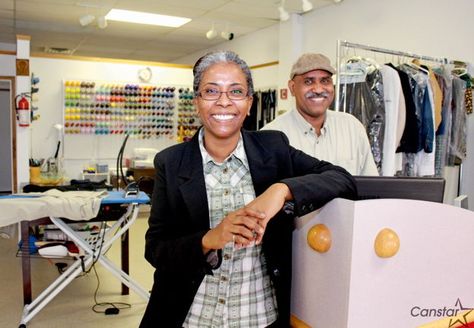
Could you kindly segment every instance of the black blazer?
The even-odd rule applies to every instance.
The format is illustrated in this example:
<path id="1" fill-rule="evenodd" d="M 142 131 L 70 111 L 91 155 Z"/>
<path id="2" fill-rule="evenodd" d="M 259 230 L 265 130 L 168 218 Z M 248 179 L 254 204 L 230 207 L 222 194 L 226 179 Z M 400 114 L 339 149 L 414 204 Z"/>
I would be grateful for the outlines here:
<path id="1" fill-rule="evenodd" d="M 154 282 L 150 300 L 141 323 L 139 327 L 181 327 L 204 276 L 212 272 L 202 252 L 201 239 L 209 229 L 209 218 L 207 197 L 197 132 L 191 141 L 169 147 L 156 155 L 154 162 L 156 172 L 148 230 L 146 234 L 145 258 L 155 267 Z M 264 255 L 267 261 L 267 267 L 275 289 L 279 316 L 279 327 L 289 327 L 290 308 L 291 267 L 293 216 L 301 216 L 319 208 L 335 197 L 354 198 L 356 191 L 355 183 L 351 175 L 344 169 L 314 158 L 290 146 L 287 138 L 283 133 L 275 131 L 265 131 L 251 132 L 242 130 L 243 141 L 255 190 L 257 196 L 264 192 L 274 182 L 282 182 L 288 185 L 294 197 L 294 214 L 289 214 L 282 211 L 270 220 L 263 238 L 262 245 Z"/>

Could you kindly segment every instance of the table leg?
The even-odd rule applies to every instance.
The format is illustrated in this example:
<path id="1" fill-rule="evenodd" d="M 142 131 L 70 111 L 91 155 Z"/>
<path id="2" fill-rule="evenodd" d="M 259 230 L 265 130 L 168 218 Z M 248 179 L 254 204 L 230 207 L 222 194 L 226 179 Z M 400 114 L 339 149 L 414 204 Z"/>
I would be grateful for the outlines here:
<path id="1" fill-rule="evenodd" d="M 23 291 L 24 305 L 32 303 L 31 280 L 31 272 L 30 255 L 29 251 L 30 247 L 29 242 L 29 225 L 28 221 L 21 221 L 21 232 L 22 246 L 20 252 L 21 252 L 22 264 Z"/>
<path id="2" fill-rule="evenodd" d="M 122 269 L 128 276 L 129 272 L 129 234 L 127 230 L 123 235 L 121 241 L 121 259 Z M 129 287 L 122 283 L 122 295 L 129 295 Z"/>

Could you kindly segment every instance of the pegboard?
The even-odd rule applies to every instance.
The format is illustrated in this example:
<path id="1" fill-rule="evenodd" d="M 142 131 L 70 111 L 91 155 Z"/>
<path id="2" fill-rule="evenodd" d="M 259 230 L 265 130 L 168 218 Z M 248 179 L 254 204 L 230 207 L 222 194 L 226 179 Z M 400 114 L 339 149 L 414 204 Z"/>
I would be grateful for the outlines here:
<path id="1" fill-rule="evenodd" d="M 92 81 L 84 81 L 66 80 L 64 84 L 64 132 L 68 135 L 76 134 L 101 136 L 116 135 L 125 135 L 129 134 L 132 138 L 145 139 L 176 136 L 176 108 L 178 99 L 175 86 L 160 86 L 125 83 L 103 83 Z"/>

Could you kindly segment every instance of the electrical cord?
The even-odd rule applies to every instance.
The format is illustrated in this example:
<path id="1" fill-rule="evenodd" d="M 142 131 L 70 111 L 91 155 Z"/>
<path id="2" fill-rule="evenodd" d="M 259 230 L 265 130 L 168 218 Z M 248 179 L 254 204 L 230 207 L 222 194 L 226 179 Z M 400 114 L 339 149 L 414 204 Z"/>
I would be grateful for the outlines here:
<path id="1" fill-rule="evenodd" d="M 130 135 L 128 134 L 127 134 L 119 150 L 119 152 L 117 156 L 116 167 L 116 190 L 120 190 L 120 177 L 124 183 L 125 184 L 126 184 L 126 180 L 124 175 L 123 172 L 123 155 L 126 144 L 128 139 Z"/>
<path id="2" fill-rule="evenodd" d="M 100 285 L 100 279 L 95 266 L 99 258 L 103 254 L 101 254 L 104 242 L 104 238 L 106 231 L 106 222 L 102 220 L 100 231 L 102 235 L 100 239 L 101 240 L 98 251 L 98 256 L 93 255 L 93 261 L 91 267 L 84 273 L 86 274 L 93 270 L 95 275 L 97 279 L 97 284 L 96 288 L 94 292 L 94 304 L 91 309 L 96 313 L 103 313 L 107 315 L 115 315 L 119 313 L 120 309 L 131 308 L 131 304 L 122 302 L 97 302 L 97 296 Z M 97 244 L 93 248 L 93 254 L 97 253 L 96 252 Z M 98 310 L 98 308 L 107 306 L 106 310 Z"/>
<path id="3" fill-rule="evenodd" d="M 67 263 L 61 262 L 56 262 L 55 265 L 57 268 L 59 274 L 61 274 L 65 272 L 68 265 Z"/>
<path id="4" fill-rule="evenodd" d="M 96 270 L 95 265 L 92 266 L 94 272 L 97 279 L 97 285 L 94 294 L 94 300 L 95 304 L 93 305 L 91 309 L 96 313 L 113 314 L 118 314 L 121 309 L 131 308 L 131 304 L 123 302 L 98 302 L 97 300 L 97 296 L 100 285 L 100 281 L 99 276 Z M 104 310 L 99 310 L 100 307 L 108 307 Z"/>
<path id="5" fill-rule="evenodd" d="M 97 299 L 98 292 L 100 285 L 100 279 L 97 271 L 95 265 L 99 259 L 101 255 L 102 250 L 105 240 L 106 226 L 106 222 L 102 220 L 99 233 L 101 233 L 100 243 L 95 243 L 93 247 L 92 246 L 93 261 L 89 269 L 85 271 L 84 263 L 81 264 L 83 269 L 83 273 L 75 278 L 83 277 L 89 273 L 93 270 L 97 280 L 97 285 L 93 296 L 95 304 L 91 307 L 92 311 L 96 313 L 103 313 L 106 315 L 115 315 L 119 314 L 120 310 L 123 309 L 131 308 L 131 304 L 123 302 L 98 302 Z M 66 263 L 59 262 L 54 264 L 57 268 L 59 274 L 63 274 L 67 267 Z M 108 307 L 104 310 L 100 310 L 101 307 Z M 83 256 L 80 256 L 81 261 L 83 261 Z M 98 256 L 94 256 L 97 252 Z M 109 250 L 107 249 L 104 254 Z"/>

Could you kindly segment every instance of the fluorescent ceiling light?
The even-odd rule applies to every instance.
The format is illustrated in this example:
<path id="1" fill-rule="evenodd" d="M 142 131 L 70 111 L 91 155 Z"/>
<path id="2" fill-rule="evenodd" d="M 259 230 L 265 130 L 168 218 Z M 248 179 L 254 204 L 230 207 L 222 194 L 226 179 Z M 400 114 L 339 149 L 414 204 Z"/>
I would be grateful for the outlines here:
<path id="1" fill-rule="evenodd" d="M 187 23 L 192 20 L 190 18 L 171 16 L 132 11 L 116 9 L 112 9 L 105 17 L 106 20 L 120 21 L 141 24 L 145 24 L 162 26 L 173 27 L 178 27 L 183 25 Z"/>

